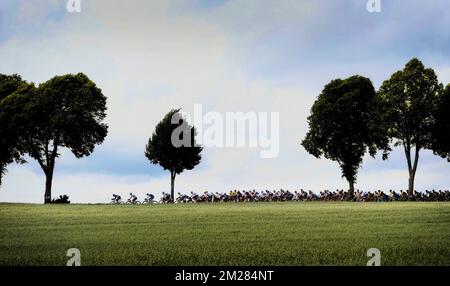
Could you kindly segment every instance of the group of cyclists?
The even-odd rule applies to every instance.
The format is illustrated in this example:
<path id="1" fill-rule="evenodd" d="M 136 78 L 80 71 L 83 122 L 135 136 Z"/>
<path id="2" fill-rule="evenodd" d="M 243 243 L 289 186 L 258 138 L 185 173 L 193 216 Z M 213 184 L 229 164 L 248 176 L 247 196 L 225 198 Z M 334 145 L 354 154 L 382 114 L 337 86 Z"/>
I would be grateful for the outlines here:
<path id="1" fill-rule="evenodd" d="M 407 191 L 402 190 L 398 192 L 391 190 L 387 194 L 380 190 L 373 192 L 366 192 L 358 190 L 352 194 L 348 191 L 340 190 L 333 191 L 325 190 L 318 193 L 315 193 L 310 190 L 306 192 L 302 189 L 299 191 L 290 192 L 282 189 L 277 191 L 271 191 L 267 190 L 259 192 L 255 190 L 249 191 L 233 190 L 227 193 L 217 193 L 205 192 L 200 195 L 193 192 L 188 195 L 178 193 L 178 197 L 174 201 L 180 203 L 211 202 L 261 202 L 284 201 L 344 201 L 367 202 L 407 201 L 409 199 Z M 416 201 L 450 201 L 450 190 L 428 191 L 428 190 L 423 193 L 415 191 L 413 198 Z"/>
<path id="2" fill-rule="evenodd" d="M 387 194 L 380 190 L 373 192 L 365 192 L 357 189 L 352 195 L 349 191 L 339 190 L 333 191 L 325 190 L 318 193 L 303 190 L 291 192 L 290 191 L 281 189 L 282 190 L 272 191 L 267 190 L 259 192 L 255 190 L 249 191 L 232 190 L 227 193 L 211 192 L 206 191 L 200 194 L 193 192 L 189 194 L 184 194 L 178 193 L 174 203 L 189 203 L 212 202 L 261 202 L 284 201 L 341 201 L 372 202 L 405 201 L 409 200 L 407 191 L 401 190 L 398 192 L 390 190 Z M 416 201 L 450 201 L 450 190 L 428 191 L 427 189 L 424 193 L 415 191 L 413 198 Z M 154 194 L 148 194 L 142 203 L 144 204 L 163 203 L 172 203 L 171 194 L 163 192 L 160 200 L 156 202 Z M 130 193 L 130 197 L 124 204 L 141 204 L 136 196 Z M 116 204 L 123 204 L 120 196 L 114 194 L 111 203 Z"/>
<path id="3" fill-rule="evenodd" d="M 113 194 L 113 196 L 111 200 L 111 204 L 151 204 L 156 203 L 158 202 L 154 200 L 155 198 L 153 194 L 149 194 L 149 193 L 146 194 L 146 198 L 142 202 L 138 200 L 137 196 L 131 193 L 130 192 L 130 196 L 126 202 L 123 202 L 121 196 L 119 195 Z"/>

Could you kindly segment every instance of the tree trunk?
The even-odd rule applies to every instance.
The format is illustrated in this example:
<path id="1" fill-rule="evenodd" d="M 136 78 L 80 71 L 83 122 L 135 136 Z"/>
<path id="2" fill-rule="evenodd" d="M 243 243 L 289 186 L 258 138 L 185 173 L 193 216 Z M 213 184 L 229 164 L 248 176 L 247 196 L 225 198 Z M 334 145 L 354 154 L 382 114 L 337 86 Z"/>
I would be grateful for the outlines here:
<path id="1" fill-rule="evenodd" d="M 44 203 L 46 204 L 51 203 L 51 194 L 52 184 L 53 174 L 53 170 L 49 170 L 46 175 L 45 192 L 44 199 Z"/>
<path id="2" fill-rule="evenodd" d="M 5 172 L 6 172 L 6 167 L 2 164 L 4 163 L 0 163 L 0 188 L 2 184 L 2 177 Z"/>
<path id="3" fill-rule="evenodd" d="M 174 201 L 174 185 L 176 173 L 173 171 L 171 171 L 171 198 L 173 204 Z"/>
<path id="4" fill-rule="evenodd" d="M 415 175 L 414 173 L 410 173 L 409 175 L 408 186 L 408 196 L 409 200 L 413 200 L 414 194 L 414 181 Z"/>
<path id="5" fill-rule="evenodd" d="M 45 192 L 44 197 L 44 204 L 51 203 L 52 198 L 51 197 L 52 183 L 54 171 L 56 156 L 57 158 L 58 141 L 57 139 L 54 143 L 53 149 L 51 153 L 48 152 L 48 148 L 47 146 L 46 157 L 46 164 L 43 164 L 42 161 L 39 161 L 43 169 L 46 176 Z"/>
<path id="6" fill-rule="evenodd" d="M 353 180 L 349 180 L 349 196 L 352 197 L 354 196 L 354 182 Z"/>
<path id="7" fill-rule="evenodd" d="M 412 161 L 411 154 L 411 147 L 408 143 L 405 147 L 405 152 L 407 160 L 408 166 L 409 175 L 408 184 L 408 198 L 410 201 L 414 200 L 414 182 L 418 164 L 420 147 L 416 145 L 415 149 L 414 160 L 415 161 Z"/>

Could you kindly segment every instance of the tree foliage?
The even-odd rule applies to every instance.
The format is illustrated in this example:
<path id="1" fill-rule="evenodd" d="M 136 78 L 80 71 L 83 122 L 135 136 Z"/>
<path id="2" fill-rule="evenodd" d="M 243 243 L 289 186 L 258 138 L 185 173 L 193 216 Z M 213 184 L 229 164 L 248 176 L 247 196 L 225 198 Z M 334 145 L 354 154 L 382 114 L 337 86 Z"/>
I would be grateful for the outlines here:
<path id="1" fill-rule="evenodd" d="M 10 97 L 19 92 L 23 92 L 25 89 L 33 87 L 33 85 L 26 82 L 17 74 L 9 75 L 0 74 L 0 186 L 2 183 L 2 178 L 5 174 L 7 165 L 15 161 L 18 162 L 24 162 L 21 158 L 23 151 L 22 153 L 20 145 L 21 143 L 21 134 L 19 126 L 12 121 L 13 117 L 17 114 L 8 112 L 6 106 L 10 101 Z"/>
<path id="2" fill-rule="evenodd" d="M 62 76 L 57 76 L 40 85 L 37 90 L 37 95 L 31 101 L 33 114 L 32 115 L 36 121 L 38 128 L 34 144 L 30 146 L 30 152 L 33 157 L 38 160 L 42 159 L 47 155 L 43 152 L 50 143 L 54 143 L 59 147 L 68 147 L 77 158 L 90 155 L 93 151 L 96 145 L 102 143 L 107 134 L 108 127 L 103 121 L 106 116 L 106 98 L 98 87 L 85 75 L 80 73 L 75 75 L 70 74 Z"/>
<path id="3" fill-rule="evenodd" d="M 202 147 L 197 145 L 195 141 L 196 129 L 185 120 L 180 112 L 180 109 L 174 109 L 165 115 L 165 116 L 157 125 L 154 132 L 148 142 L 145 152 L 145 156 L 149 159 L 152 164 L 156 164 L 171 172 L 171 191 L 172 201 L 174 198 L 174 184 L 175 176 L 181 173 L 185 170 L 190 170 L 200 163 Z M 185 143 L 179 147 L 174 139 Z"/>
<path id="4" fill-rule="evenodd" d="M 432 138 L 432 149 L 434 153 L 442 157 L 442 158 L 446 158 L 450 163 L 450 84 L 446 86 L 446 87 L 442 94 L 438 100 L 438 105 L 436 111 L 435 125 L 433 129 Z"/>
<path id="5" fill-rule="evenodd" d="M 309 130 L 305 138 L 302 142 L 303 147 L 311 154 L 318 158 L 323 157 L 339 162 L 343 176 L 349 183 L 351 193 L 357 178 L 357 171 L 362 162 L 364 154 L 368 151 L 371 156 L 375 155 L 378 149 L 388 149 L 388 142 L 384 136 L 383 125 L 379 124 L 380 114 L 380 107 L 375 90 L 370 79 L 360 76 L 353 76 L 346 79 L 336 79 L 327 84 L 311 108 L 311 113 L 308 118 Z"/>

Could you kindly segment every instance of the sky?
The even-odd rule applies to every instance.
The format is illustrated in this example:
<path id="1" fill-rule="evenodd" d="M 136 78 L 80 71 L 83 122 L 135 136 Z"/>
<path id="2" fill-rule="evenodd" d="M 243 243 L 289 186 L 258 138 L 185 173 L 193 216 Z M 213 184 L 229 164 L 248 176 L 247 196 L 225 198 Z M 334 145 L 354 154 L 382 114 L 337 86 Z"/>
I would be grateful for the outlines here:
<path id="1" fill-rule="evenodd" d="M 81 0 L 81 12 L 69 13 L 66 9 L 67 0 L 1 0 L 0 5 L 0 73 L 7 74 L 19 73 L 26 80 L 39 84 L 56 75 L 83 72 L 92 79 L 107 97 L 109 134 L 102 145 L 98 146 L 90 157 L 76 159 L 69 150 L 61 150 L 61 156 L 57 159 L 53 187 L 53 197 L 67 193 L 73 203 L 106 203 L 114 192 L 126 198 L 131 191 L 142 199 L 147 192 L 157 195 L 170 189 L 170 174 L 159 166 L 151 165 L 144 155 L 145 146 L 156 125 L 171 108 L 182 108 L 187 114 L 193 114 L 195 104 L 202 104 L 205 112 L 279 112 L 279 154 L 274 158 L 261 158 L 259 148 L 204 148 L 202 161 L 194 170 L 182 172 L 176 179 L 176 192 L 224 192 L 234 189 L 264 189 L 315 190 L 348 188 L 337 163 L 324 159 L 317 159 L 305 151 L 300 144 L 307 131 L 307 118 L 311 106 L 325 84 L 332 80 L 357 74 L 369 77 L 377 88 L 396 71 L 402 69 L 409 59 L 416 57 L 435 70 L 441 83 L 450 84 L 450 4 L 448 0 L 381 0 L 381 12 L 369 13 L 366 8 L 367 0 L 191 0 L 155 1 Z M 356 188 L 369 191 L 407 188 L 407 164 L 401 147 L 394 149 L 388 161 L 366 156 L 358 175 Z M 0 201 L 43 203 L 45 177 L 36 162 L 29 158 L 27 164 L 9 166 L 0 191 Z M 428 151 L 422 151 L 416 178 L 416 189 L 448 189 L 450 185 L 450 163 Z"/>

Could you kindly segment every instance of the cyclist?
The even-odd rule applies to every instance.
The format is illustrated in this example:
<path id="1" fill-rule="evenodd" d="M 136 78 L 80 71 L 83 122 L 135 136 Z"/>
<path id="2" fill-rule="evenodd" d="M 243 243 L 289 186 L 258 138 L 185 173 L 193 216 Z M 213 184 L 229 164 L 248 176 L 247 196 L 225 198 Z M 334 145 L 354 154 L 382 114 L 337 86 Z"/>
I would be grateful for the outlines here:
<path id="1" fill-rule="evenodd" d="M 154 200 L 154 195 L 149 193 L 145 194 L 147 195 L 146 201 L 149 203 L 152 203 Z"/>
<path id="2" fill-rule="evenodd" d="M 121 196 L 119 195 L 113 194 L 112 202 L 116 204 L 119 204 L 121 200 Z"/>
<path id="3" fill-rule="evenodd" d="M 135 204 L 137 200 L 137 197 L 131 193 L 130 194 L 130 198 L 129 199 L 130 203 Z"/>

